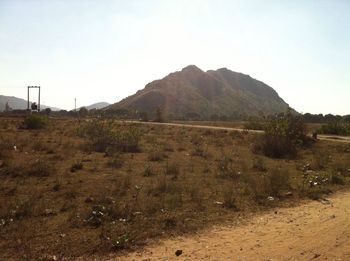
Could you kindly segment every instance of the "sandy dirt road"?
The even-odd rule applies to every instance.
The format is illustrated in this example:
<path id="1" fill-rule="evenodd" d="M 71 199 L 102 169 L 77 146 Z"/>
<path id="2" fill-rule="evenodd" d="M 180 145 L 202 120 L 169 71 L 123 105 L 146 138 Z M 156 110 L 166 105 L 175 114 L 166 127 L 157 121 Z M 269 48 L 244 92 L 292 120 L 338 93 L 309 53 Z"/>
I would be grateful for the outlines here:
<path id="1" fill-rule="evenodd" d="M 216 227 L 196 235 L 166 240 L 158 244 L 152 245 L 139 252 L 132 253 L 126 256 L 112 258 L 108 260 L 350 260 L 350 192 L 340 192 L 321 202 L 317 201 L 307 201 L 296 207 L 273 210 L 268 213 L 252 218 L 246 225 Z M 174 255 L 176 250 L 182 250 L 182 254 L 178 256 Z"/>
<path id="2" fill-rule="evenodd" d="M 177 123 L 168 123 L 150 122 L 130 121 L 126 121 L 126 122 L 143 124 L 154 125 L 161 125 L 178 127 L 193 128 L 207 129 L 218 130 L 234 131 L 238 131 L 242 132 L 243 131 L 247 131 L 253 133 L 264 133 L 264 131 L 260 130 L 247 130 L 239 128 L 225 127 L 216 126 L 200 125 L 187 124 Z M 327 135 L 318 135 L 318 139 L 320 140 L 324 140 L 337 142 L 344 143 L 350 143 L 350 137 L 348 136 Z"/>

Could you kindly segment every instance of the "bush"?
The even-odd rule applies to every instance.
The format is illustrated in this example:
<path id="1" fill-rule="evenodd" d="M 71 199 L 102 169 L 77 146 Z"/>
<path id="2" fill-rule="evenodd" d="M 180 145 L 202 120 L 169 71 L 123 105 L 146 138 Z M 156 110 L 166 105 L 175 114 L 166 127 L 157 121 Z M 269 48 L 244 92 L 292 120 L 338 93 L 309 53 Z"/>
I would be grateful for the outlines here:
<path id="1" fill-rule="evenodd" d="M 275 158 L 282 158 L 286 156 L 292 157 L 296 156 L 297 152 L 297 147 L 300 145 L 306 145 L 310 143 L 310 138 L 307 138 L 305 125 L 301 117 L 292 115 L 291 111 L 289 109 L 288 112 L 277 116 L 269 120 L 266 124 L 264 129 L 265 133 L 259 143 L 255 145 L 255 151 L 261 151 L 267 156 Z"/>
<path id="2" fill-rule="evenodd" d="M 259 121 L 249 121 L 244 124 L 244 129 L 251 130 L 264 130 L 264 123 L 263 123 Z"/>
<path id="3" fill-rule="evenodd" d="M 113 156 L 111 160 L 107 162 L 107 166 L 112 168 L 117 169 L 121 168 L 123 166 L 124 162 L 120 154 L 117 154 Z"/>
<path id="4" fill-rule="evenodd" d="M 346 182 L 345 181 L 344 177 L 342 176 L 338 173 L 333 173 L 331 177 L 331 180 L 332 184 L 341 185 L 345 185 Z"/>
<path id="5" fill-rule="evenodd" d="M 48 118 L 45 116 L 38 115 L 34 114 L 35 115 L 30 115 L 25 118 L 23 123 L 23 127 L 26 129 L 41 129 L 46 127 L 48 123 Z"/>
<path id="6" fill-rule="evenodd" d="M 350 135 L 350 124 L 340 121 L 334 121 L 330 122 L 321 126 L 321 128 L 319 128 L 317 132 L 321 134 L 341 135 L 345 136 Z"/>

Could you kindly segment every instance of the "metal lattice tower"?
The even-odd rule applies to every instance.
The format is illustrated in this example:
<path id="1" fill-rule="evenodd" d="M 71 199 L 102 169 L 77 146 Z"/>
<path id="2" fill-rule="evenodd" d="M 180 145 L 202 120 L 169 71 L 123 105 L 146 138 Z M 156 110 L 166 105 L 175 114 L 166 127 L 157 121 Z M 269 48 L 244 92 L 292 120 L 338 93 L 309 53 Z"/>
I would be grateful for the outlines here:
<path id="1" fill-rule="evenodd" d="M 27 110 L 29 111 L 31 110 L 30 105 L 30 99 L 29 101 L 30 97 L 29 99 L 30 95 L 30 89 L 34 88 L 37 89 L 38 89 L 38 97 L 37 110 L 39 113 L 40 109 L 40 101 L 41 87 L 39 86 L 28 86 L 27 95 Z"/>

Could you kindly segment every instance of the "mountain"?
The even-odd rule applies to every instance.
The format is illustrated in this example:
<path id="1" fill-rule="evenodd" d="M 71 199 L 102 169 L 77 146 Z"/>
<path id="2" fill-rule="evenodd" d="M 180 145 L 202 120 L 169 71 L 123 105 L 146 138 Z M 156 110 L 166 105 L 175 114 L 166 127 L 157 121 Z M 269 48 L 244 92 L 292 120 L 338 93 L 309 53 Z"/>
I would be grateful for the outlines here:
<path id="1" fill-rule="evenodd" d="M 18 110 L 23 110 L 27 109 L 27 100 L 26 100 L 12 96 L 8 96 L 0 95 L 0 111 L 4 111 L 6 107 L 6 103 L 14 110 L 20 109 Z M 49 108 L 54 111 L 57 111 L 61 109 L 53 107 L 42 105 L 41 103 L 41 110 L 45 110 L 43 109 Z M 31 101 L 30 104 L 31 106 Z"/>
<path id="2" fill-rule="evenodd" d="M 177 72 L 172 73 L 160 80 L 156 80 L 146 85 L 145 88 L 115 104 L 108 107 L 109 110 L 124 109 L 142 111 L 154 115 L 157 108 L 161 108 L 164 114 L 172 118 L 190 118 L 209 119 L 219 116 L 229 117 L 233 118 L 239 116 L 257 116 L 263 114 L 267 115 L 286 111 L 288 105 L 278 94 L 274 89 L 264 83 L 244 74 L 235 72 L 225 68 L 205 72 L 193 65 L 190 65 Z"/>
<path id="3" fill-rule="evenodd" d="M 104 102 L 97 102 L 99 103 L 95 103 L 88 106 L 82 106 L 89 110 L 94 109 L 101 109 L 106 107 L 110 105 L 110 103 Z"/>

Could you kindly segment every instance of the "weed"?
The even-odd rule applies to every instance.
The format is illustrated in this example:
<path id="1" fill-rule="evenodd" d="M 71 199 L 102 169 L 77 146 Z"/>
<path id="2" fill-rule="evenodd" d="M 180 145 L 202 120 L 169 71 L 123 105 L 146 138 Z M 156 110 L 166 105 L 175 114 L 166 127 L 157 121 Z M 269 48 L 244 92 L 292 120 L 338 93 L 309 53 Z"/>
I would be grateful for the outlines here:
<path id="1" fill-rule="evenodd" d="M 154 146 L 152 150 L 148 155 L 148 159 L 151 161 L 160 161 L 164 159 L 165 157 L 165 155 L 159 146 L 155 146 L 155 148 Z"/>
<path id="2" fill-rule="evenodd" d="M 112 168 L 117 169 L 121 168 L 123 166 L 124 162 L 121 155 L 119 154 L 117 154 L 111 157 L 113 158 L 107 162 L 107 166 Z"/>
<path id="3" fill-rule="evenodd" d="M 238 178 L 238 173 L 234 167 L 233 161 L 231 158 L 224 154 L 223 153 L 221 157 L 218 161 L 217 166 L 218 172 L 218 176 L 222 178 L 231 178 L 235 179 Z"/>
<path id="4" fill-rule="evenodd" d="M 55 167 L 41 159 L 37 159 L 34 163 L 30 165 L 27 171 L 27 174 L 31 176 L 43 177 L 47 177 L 55 173 Z"/>
<path id="5" fill-rule="evenodd" d="M 223 192 L 223 206 L 230 209 L 238 210 L 237 203 L 237 194 L 235 186 L 232 184 L 228 184 L 224 187 Z"/>
<path id="6" fill-rule="evenodd" d="M 71 167 L 70 170 L 71 172 L 75 172 L 79 170 L 82 170 L 83 168 L 83 163 L 81 161 L 77 161 L 79 162 L 75 162 Z"/>
<path id="7" fill-rule="evenodd" d="M 150 165 L 147 165 L 144 170 L 143 175 L 145 177 L 150 177 L 154 175 L 155 175 L 154 171 L 151 167 Z"/>
<path id="8" fill-rule="evenodd" d="M 112 237 L 111 241 L 114 249 L 116 250 L 120 250 L 129 248 L 131 246 L 132 242 L 132 240 L 129 234 L 122 234 L 124 235 L 116 236 Z"/>
<path id="9" fill-rule="evenodd" d="M 253 169 L 258 171 L 265 172 L 267 170 L 266 165 L 263 159 L 263 158 L 258 157 L 260 158 L 255 158 L 253 165 Z"/>
<path id="10" fill-rule="evenodd" d="M 177 163 L 173 162 L 169 163 L 170 162 L 166 162 L 165 168 L 164 171 L 165 175 L 171 175 L 176 176 L 180 173 L 180 169 Z"/>

